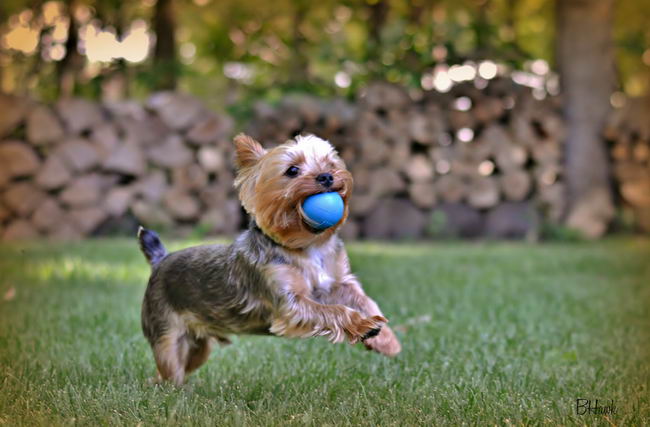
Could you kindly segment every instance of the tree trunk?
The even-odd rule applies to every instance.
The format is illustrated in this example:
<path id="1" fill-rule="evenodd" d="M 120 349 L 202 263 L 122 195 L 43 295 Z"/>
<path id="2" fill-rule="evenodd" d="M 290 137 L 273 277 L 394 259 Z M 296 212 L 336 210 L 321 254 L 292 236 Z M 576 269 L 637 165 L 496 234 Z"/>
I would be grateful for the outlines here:
<path id="1" fill-rule="evenodd" d="M 380 73 L 381 68 L 382 40 L 382 31 L 387 19 L 390 6 L 386 0 L 379 0 L 372 4 L 367 4 L 368 11 L 368 15 L 367 29 L 368 27 L 367 57 L 368 65 L 372 73 L 376 74 Z"/>
<path id="2" fill-rule="evenodd" d="M 0 22 L 4 24 L 5 23 L 7 22 L 8 17 L 8 13 L 3 3 L 1 1 L 0 4 Z M 4 92 L 4 78 L 3 80 L 4 72 L 4 67 L 0 67 L 0 93 Z M 0 37 L 4 37 L 5 33 L 6 32 L 0 31 Z"/>
<path id="3" fill-rule="evenodd" d="M 175 30 L 176 26 L 173 0 L 158 0 L 155 7 L 153 27 L 156 35 L 156 43 L 154 51 L 154 65 L 157 76 L 156 79 L 156 89 L 175 89 L 177 77 L 177 66 Z"/>
<path id="4" fill-rule="evenodd" d="M 309 9 L 309 3 L 302 1 L 294 1 L 293 23 L 292 22 L 293 30 L 291 46 L 293 51 L 290 74 L 292 83 L 295 84 L 298 82 L 309 81 L 309 71 L 308 56 L 305 50 L 307 40 L 301 30 L 301 28 L 307 16 Z"/>
<path id="5" fill-rule="evenodd" d="M 381 32 L 388 16 L 389 6 L 386 0 L 379 0 L 369 6 L 370 13 L 369 22 L 369 37 L 371 42 L 378 46 L 381 46 Z"/>
<path id="6" fill-rule="evenodd" d="M 75 0 L 68 0 L 64 2 L 66 9 L 65 13 L 69 16 L 70 21 L 68 31 L 68 37 L 65 43 L 66 53 L 62 60 L 57 63 L 57 71 L 59 96 L 64 97 L 71 97 L 74 93 L 78 73 L 83 66 L 84 59 L 79 53 L 77 49 L 78 39 L 78 26 L 74 16 L 79 2 Z"/>
<path id="7" fill-rule="evenodd" d="M 564 113 L 568 126 L 565 156 L 568 209 L 566 216 L 567 225 L 580 231 L 587 237 L 596 238 L 604 234 L 614 213 L 610 185 L 610 174 L 605 144 L 601 134 L 610 109 L 610 97 L 615 85 L 615 77 L 612 32 L 614 0 L 556 0 L 556 54 L 564 96 Z"/>
<path id="8" fill-rule="evenodd" d="M 474 21 L 475 46 L 476 52 L 479 57 L 487 57 L 490 46 L 490 39 L 492 30 L 490 24 L 490 17 L 487 15 L 491 5 L 491 0 L 481 0 L 478 4 L 478 8 L 477 15 Z"/>

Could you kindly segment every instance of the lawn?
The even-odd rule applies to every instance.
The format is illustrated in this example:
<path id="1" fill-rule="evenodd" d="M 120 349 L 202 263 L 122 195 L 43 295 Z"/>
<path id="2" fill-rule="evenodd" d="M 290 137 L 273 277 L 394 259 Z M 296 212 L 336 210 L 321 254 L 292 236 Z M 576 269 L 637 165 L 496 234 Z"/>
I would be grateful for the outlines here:
<path id="1" fill-rule="evenodd" d="M 152 386 L 146 382 L 155 373 L 152 357 L 140 330 L 139 309 L 149 269 L 133 240 L 101 240 L 69 244 L 38 244 L 5 246 L 0 249 L 0 425 L 69 424 L 325 425 L 506 424 L 565 424 L 640 425 L 650 421 L 650 241 L 630 238 L 595 243 L 559 243 L 535 245 L 520 243 L 352 244 L 348 246 L 354 270 L 387 315 L 403 342 L 403 354 L 392 360 L 354 346 L 330 344 L 323 339 L 293 340 L 268 337 L 237 337 L 231 346 L 215 349 L 209 362 L 191 377 L 186 387 Z M 618 410 L 612 415 L 575 415 L 576 398 L 613 400 Z M 179 241 L 172 247 L 179 248 L 188 243 Z"/>

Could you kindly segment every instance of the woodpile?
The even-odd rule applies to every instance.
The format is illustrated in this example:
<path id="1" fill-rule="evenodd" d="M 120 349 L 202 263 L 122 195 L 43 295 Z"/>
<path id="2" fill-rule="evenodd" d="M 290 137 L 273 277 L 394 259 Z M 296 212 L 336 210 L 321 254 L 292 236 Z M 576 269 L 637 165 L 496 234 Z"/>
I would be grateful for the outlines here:
<path id="1" fill-rule="evenodd" d="M 361 91 L 355 101 L 292 95 L 273 106 L 258 102 L 247 131 L 267 145 L 279 144 L 299 134 L 312 133 L 332 141 L 352 172 L 355 181 L 349 220 L 341 233 L 348 238 L 490 237 L 536 239 L 542 222 L 561 224 L 565 210 L 562 156 L 565 133 L 558 98 L 534 99 L 531 90 L 504 78 L 493 80 L 481 91 L 469 83 L 455 85 L 449 93 L 415 92 L 387 83 L 373 83 Z M 0 94 L 0 212 L 0 240 L 46 237 L 65 239 L 124 231 L 133 232 L 138 224 L 184 234 L 200 224 L 202 231 L 230 235 L 246 224 L 233 185 L 232 138 L 234 123 L 230 117 L 210 112 L 197 99 L 178 93 L 165 92 L 152 95 L 144 104 L 132 101 L 98 103 L 80 99 L 63 99 L 51 106 Z M 642 101 L 630 100 L 625 108 L 615 111 L 604 135 L 611 145 L 613 171 L 620 197 L 642 231 L 650 231 L 650 106 Z"/>
<path id="2" fill-rule="evenodd" d="M 60 239 L 74 239 L 99 233 L 106 227 L 113 231 L 126 227 L 131 232 L 138 224 L 175 231 L 186 231 L 199 224 L 212 233 L 232 234 L 242 226 L 242 215 L 232 186 L 233 176 L 230 159 L 233 122 L 229 117 L 212 113 L 194 98 L 176 93 L 156 93 L 143 105 L 135 102 L 97 103 L 80 99 L 61 100 L 52 107 L 0 94 L 0 106 L 3 112 L 0 116 L 0 239 L 5 240 L 22 239 L 43 236 Z"/>
<path id="3" fill-rule="evenodd" d="M 299 133 L 313 133 L 329 139 L 337 148 L 356 178 L 350 218 L 344 234 L 351 237 L 386 238 L 403 238 L 420 237 L 426 234 L 459 236 L 532 237 L 538 231 L 541 215 L 546 221 L 559 222 L 565 209 L 561 171 L 564 128 L 556 99 L 536 100 L 529 89 L 504 79 L 494 81 L 481 91 L 470 84 L 457 85 L 448 93 L 425 92 L 413 94 L 398 86 L 385 83 L 375 83 L 364 89 L 354 105 L 340 100 L 324 101 L 309 97 L 294 97 L 286 99 L 275 108 L 258 104 L 250 132 L 262 141 L 279 144 Z"/>
<path id="4" fill-rule="evenodd" d="M 625 106 L 614 112 L 605 130 L 605 138 L 609 141 L 614 176 L 617 182 L 618 191 L 626 210 L 629 210 L 638 229 L 645 232 L 650 232 L 650 99 L 646 98 L 628 99 Z"/>

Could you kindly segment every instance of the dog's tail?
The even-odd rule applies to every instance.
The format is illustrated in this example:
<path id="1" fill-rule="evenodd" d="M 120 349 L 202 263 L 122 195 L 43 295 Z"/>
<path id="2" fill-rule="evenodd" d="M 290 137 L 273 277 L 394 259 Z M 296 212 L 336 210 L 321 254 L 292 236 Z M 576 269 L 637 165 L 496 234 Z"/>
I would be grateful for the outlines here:
<path id="1" fill-rule="evenodd" d="M 152 267 L 156 266 L 168 253 L 161 241 L 157 233 L 153 231 L 145 229 L 144 227 L 140 226 L 137 235 L 140 248 L 143 253 Z"/>

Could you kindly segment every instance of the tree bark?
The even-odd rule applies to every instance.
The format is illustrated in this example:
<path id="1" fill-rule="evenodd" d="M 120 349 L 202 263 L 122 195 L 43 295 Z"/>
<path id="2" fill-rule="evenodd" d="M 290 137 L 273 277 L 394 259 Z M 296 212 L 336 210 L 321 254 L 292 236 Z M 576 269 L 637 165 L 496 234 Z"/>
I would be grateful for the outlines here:
<path id="1" fill-rule="evenodd" d="M 381 33 L 389 12 L 389 5 L 386 0 L 378 0 L 377 2 L 368 6 L 370 11 L 369 22 L 368 21 L 369 29 L 369 37 L 371 42 L 378 46 L 381 46 Z"/>
<path id="2" fill-rule="evenodd" d="M 308 56 L 305 49 L 307 40 L 301 30 L 303 24 L 309 11 L 309 4 L 304 1 L 294 1 L 293 24 L 293 30 L 291 46 L 294 53 L 292 58 L 290 74 L 293 83 L 309 80 L 309 69 Z"/>
<path id="3" fill-rule="evenodd" d="M 610 185 L 610 171 L 604 141 L 601 134 L 610 110 L 610 96 L 615 86 L 614 56 L 612 38 L 614 0 L 556 0 L 556 55 L 564 97 L 564 113 L 568 126 L 565 156 L 568 210 L 566 214 L 566 224 L 581 231 L 586 237 L 595 238 L 604 234 L 614 213 Z"/>
<path id="4" fill-rule="evenodd" d="M 69 17 L 70 21 L 68 31 L 68 37 L 65 43 L 66 53 L 62 60 L 57 63 L 57 71 L 59 96 L 64 97 L 71 97 L 74 93 L 78 74 L 83 65 L 84 59 L 77 49 L 78 41 L 78 33 L 79 29 L 74 15 L 79 4 L 77 0 L 68 0 L 64 2 L 66 9 L 66 13 Z"/>
<path id="5" fill-rule="evenodd" d="M 476 18 L 473 25 L 475 37 L 475 48 L 479 56 L 488 56 L 488 52 L 490 47 L 490 40 L 491 34 L 490 19 L 488 15 L 488 11 L 491 5 L 491 0 L 482 0 L 477 4 L 478 9 Z"/>
<path id="6" fill-rule="evenodd" d="M 5 23 L 7 22 L 8 14 L 7 10 L 5 9 L 5 5 L 2 3 L 0 3 L 0 22 L 4 24 Z M 4 67 L 0 67 L 0 93 L 4 92 L 4 83 L 3 79 L 4 71 Z M 0 32 L 0 37 L 4 37 L 5 32 L 1 31 Z"/>
<path id="7" fill-rule="evenodd" d="M 382 40 L 382 31 L 387 19 L 390 7 L 387 0 L 379 0 L 374 3 L 365 5 L 368 9 L 368 17 L 367 26 L 368 32 L 367 53 L 366 51 L 368 65 L 372 73 L 379 73 L 381 68 Z"/>
<path id="8" fill-rule="evenodd" d="M 153 27 L 156 35 L 156 43 L 154 51 L 154 64 L 157 75 L 156 84 L 156 89 L 175 89 L 177 81 L 177 72 L 176 39 L 175 34 L 176 24 L 173 0 L 158 0 L 155 7 Z"/>

